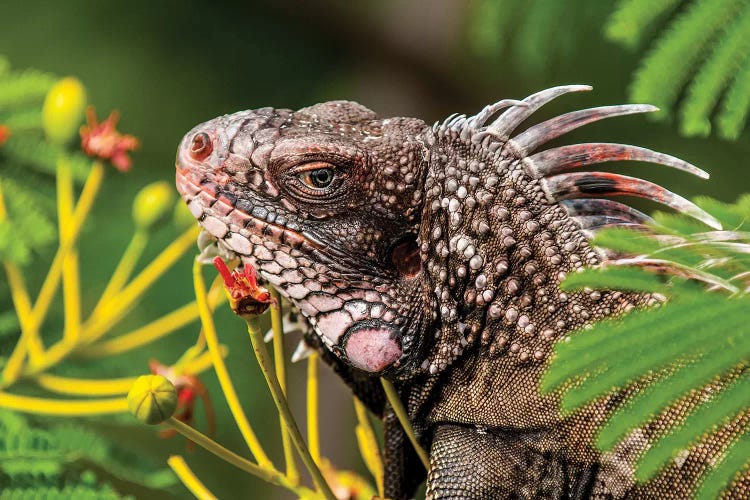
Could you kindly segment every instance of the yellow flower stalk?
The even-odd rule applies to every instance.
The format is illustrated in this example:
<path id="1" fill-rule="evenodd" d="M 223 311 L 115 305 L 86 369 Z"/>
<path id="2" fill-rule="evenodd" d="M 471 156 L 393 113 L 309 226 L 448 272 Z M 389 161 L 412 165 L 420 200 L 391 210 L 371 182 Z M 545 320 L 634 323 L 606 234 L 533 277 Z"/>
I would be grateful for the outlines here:
<path id="1" fill-rule="evenodd" d="M 381 377 L 381 382 L 388 400 L 412 445 L 426 470 L 430 470 L 429 457 L 418 441 L 411 426 L 408 415 L 393 384 L 387 380 Z"/>
<path id="2" fill-rule="evenodd" d="M 375 480 L 379 496 L 384 496 L 384 468 L 380 451 L 376 437 L 369 418 L 367 410 L 363 403 L 357 398 L 353 396 L 353 401 L 358 422 L 355 428 L 355 432 L 361 456 L 367 468 Z"/>
<path id="3" fill-rule="evenodd" d="M 307 422 L 307 426 L 308 446 L 314 462 L 320 467 L 321 461 L 321 457 L 319 431 L 319 390 L 318 367 L 318 354 L 314 353 L 308 358 L 307 365 L 307 384 L 306 388 Z"/>
<path id="4" fill-rule="evenodd" d="M 270 311 L 273 335 L 274 359 L 275 372 L 282 392 L 286 397 L 286 384 L 285 361 L 283 340 L 281 298 L 278 292 L 272 289 L 271 294 L 272 299 L 276 302 L 276 307 L 272 307 Z M 299 472 L 295 460 L 289 433 L 286 429 L 283 420 L 280 415 L 280 424 L 283 450 L 285 461 L 287 476 L 291 482 L 295 484 L 299 483 Z"/>
<path id="5" fill-rule="evenodd" d="M 128 407 L 126 398 L 122 397 L 109 399 L 91 400 L 52 399 L 15 395 L 0 391 L 0 407 L 21 412 L 43 415 L 66 416 L 92 416 L 105 415 L 126 412 Z"/>
<path id="6" fill-rule="evenodd" d="M 217 500 L 217 498 L 198 478 L 189 467 L 182 456 L 177 455 L 173 455 L 168 458 L 167 462 L 170 467 L 189 491 L 199 500 Z"/>

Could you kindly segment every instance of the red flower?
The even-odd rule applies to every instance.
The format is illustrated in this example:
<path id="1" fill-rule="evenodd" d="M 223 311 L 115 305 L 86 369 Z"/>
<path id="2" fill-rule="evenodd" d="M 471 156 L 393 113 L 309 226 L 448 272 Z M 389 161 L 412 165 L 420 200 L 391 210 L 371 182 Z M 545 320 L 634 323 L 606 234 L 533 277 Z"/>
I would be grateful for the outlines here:
<path id="1" fill-rule="evenodd" d="M 262 314 L 274 301 L 269 291 L 258 285 L 255 270 L 251 265 L 244 263 L 242 272 L 236 269 L 231 273 L 221 257 L 217 257 L 212 261 L 224 280 L 226 289 L 230 297 L 230 305 L 235 313 L 244 317 L 250 317 Z"/>
<path id="2" fill-rule="evenodd" d="M 194 413 L 196 398 L 200 398 L 203 402 L 208 428 L 208 434 L 212 436 L 215 432 L 215 416 L 207 390 L 200 380 L 195 376 L 177 371 L 174 367 L 164 365 L 156 360 L 150 360 L 149 365 L 150 371 L 156 375 L 160 375 L 166 378 L 174 385 L 177 392 L 177 406 L 174 417 L 183 422 L 192 426 L 194 421 Z M 178 433 L 172 428 L 161 430 L 160 435 L 165 438 L 170 438 Z M 187 444 L 191 447 L 191 441 Z"/>
<path id="3" fill-rule="evenodd" d="M 0 125 L 0 145 L 7 141 L 11 134 L 10 132 L 10 128 L 6 125 Z"/>
<path id="4" fill-rule="evenodd" d="M 112 111 L 108 118 L 102 122 L 98 122 L 94 108 L 90 105 L 86 111 L 87 125 L 82 126 L 80 130 L 82 150 L 88 155 L 110 161 L 120 172 L 127 172 L 131 166 L 131 160 L 127 153 L 139 147 L 139 141 L 135 136 L 119 133 L 116 129 L 116 125 L 119 119 L 118 111 Z"/>

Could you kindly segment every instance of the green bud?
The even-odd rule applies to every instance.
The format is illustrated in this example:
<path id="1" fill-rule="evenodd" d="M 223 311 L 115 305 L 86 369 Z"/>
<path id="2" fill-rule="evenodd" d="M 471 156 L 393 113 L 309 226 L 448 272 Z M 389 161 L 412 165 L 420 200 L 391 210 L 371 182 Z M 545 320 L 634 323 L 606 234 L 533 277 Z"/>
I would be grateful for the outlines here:
<path id="1" fill-rule="evenodd" d="M 174 195 L 172 186 L 166 182 L 162 181 L 150 184 L 141 189 L 134 198 L 133 209 L 133 217 L 136 224 L 139 228 L 147 230 L 159 223 L 168 215 L 173 199 Z"/>
<path id="2" fill-rule="evenodd" d="M 173 384 L 166 378 L 160 375 L 145 375 L 139 377 L 133 385 L 128 394 L 127 398 L 129 411 L 141 422 L 151 425 L 158 424 L 171 417 L 177 407 L 177 393 Z"/>
<path id="3" fill-rule="evenodd" d="M 195 218 L 187 207 L 187 206 L 181 198 L 179 198 L 176 203 L 173 215 L 173 221 L 176 226 L 181 229 L 186 228 L 197 223 Z"/>
<path id="4" fill-rule="evenodd" d="M 63 144 L 71 140 L 77 133 L 83 117 L 84 109 L 86 105 L 86 92 L 80 81 L 72 77 L 67 77 L 54 84 L 47 94 L 43 105 L 42 114 L 43 128 L 48 139 L 53 143 Z"/>

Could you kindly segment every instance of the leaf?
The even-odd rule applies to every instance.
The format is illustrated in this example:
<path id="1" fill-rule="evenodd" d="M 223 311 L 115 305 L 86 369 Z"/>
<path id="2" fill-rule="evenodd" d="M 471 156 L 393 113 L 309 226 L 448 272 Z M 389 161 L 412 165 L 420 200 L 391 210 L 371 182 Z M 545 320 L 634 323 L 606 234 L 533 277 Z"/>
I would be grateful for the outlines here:
<path id="1" fill-rule="evenodd" d="M 597 289 L 622 290 L 648 292 L 665 292 L 665 284 L 657 275 L 638 268 L 622 267 L 589 268 L 579 272 L 568 275 L 560 288 L 565 291 L 579 290 L 587 287 Z"/>
<path id="2" fill-rule="evenodd" d="M 6 72 L 0 73 L 0 109 L 5 107 L 23 104 L 43 98 L 57 79 L 51 74 L 34 70 L 29 70 L 22 72 Z"/>
<path id="3" fill-rule="evenodd" d="M 618 42 L 627 47 L 633 48 L 642 40 L 647 29 L 655 23 L 658 18 L 663 16 L 676 8 L 681 0 L 621 0 L 605 25 L 605 36 L 610 40 Z"/>
<path id="4" fill-rule="evenodd" d="M 729 486 L 739 470 L 747 466 L 750 461 L 750 435 L 746 432 L 734 443 L 730 447 L 727 451 L 723 460 L 716 468 L 707 475 L 696 495 L 696 500 L 711 500 L 719 497 L 720 492 L 725 488 Z"/>
<path id="5" fill-rule="evenodd" d="M 683 450 L 688 448 L 702 436 L 713 429 L 715 429 L 747 408 L 750 392 L 750 377 L 744 375 L 723 390 L 713 399 L 703 405 L 690 415 L 670 433 L 662 438 L 653 445 L 647 451 L 637 462 L 636 477 L 639 481 L 646 481 L 655 475 L 661 467 Z"/>
<path id="6" fill-rule="evenodd" d="M 682 117 L 681 132 L 687 136 L 708 136 L 711 131 L 710 115 L 726 85 L 733 76 L 733 71 L 737 65 L 737 61 L 746 60 L 750 51 L 750 3 L 747 4 L 739 15 L 720 36 L 712 53 L 708 58 L 688 87 L 687 94 L 680 111 Z"/>
<path id="7" fill-rule="evenodd" d="M 669 376 L 654 383 L 646 389 L 642 390 L 623 408 L 613 415 L 599 432 L 597 446 L 604 450 L 610 449 L 634 427 L 641 425 L 695 388 L 702 387 L 737 365 L 750 356 L 750 331 L 740 330 L 725 337 L 720 336 L 715 342 L 707 341 L 705 349 L 697 359 L 686 363 Z"/>
<path id="8" fill-rule="evenodd" d="M 750 57 L 746 57 L 744 63 L 734 77 L 725 98 L 718 117 L 718 126 L 719 134 L 723 139 L 734 140 L 738 139 L 746 123 L 748 114 L 750 111 Z"/>
<path id="9" fill-rule="evenodd" d="M 631 98 L 638 102 L 646 102 L 660 107 L 662 111 L 653 115 L 658 118 L 665 118 L 676 100 L 682 87 L 690 76 L 690 72 L 703 54 L 708 43 L 720 29 L 732 19 L 737 7 L 741 2 L 737 0 L 693 0 L 685 11 L 678 15 L 650 53 L 642 62 L 636 73 L 630 92 Z"/>
<path id="10" fill-rule="evenodd" d="M 706 300 L 700 303 L 693 303 L 693 309 L 681 312 L 683 316 L 662 322 L 663 314 L 671 309 L 672 304 L 666 304 L 657 311 L 649 311 L 648 315 L 652 317 L 652 323 L 648 329 L 651 334 L 650 340 L 639 345 L 628 344 L 629 349 L 620 349 L 619 356 L 615 359 L 610 358 L 601 364 L 602 370 L 578 386 L 572 388 L 563 396 L 562 407 L 565 411 L 571 411 L 579 408 L 591 401 L 607 394 L 617 387 L 622 387 L 644 375 L 652 371 L 659 370 L 681 358 L 691 356 L 704 345 L 712 334 L 722 336 L 735 331 L 747 321 L 743 314 L 750 305 L 745 301 L 729 301 L 721 297 L 712 297 L 720 300 Z M 614 337 L 610 343 L 620 347 L 622 338 Z M 654 324 L 658 324 L 658 333 L 654 331 Z"/>

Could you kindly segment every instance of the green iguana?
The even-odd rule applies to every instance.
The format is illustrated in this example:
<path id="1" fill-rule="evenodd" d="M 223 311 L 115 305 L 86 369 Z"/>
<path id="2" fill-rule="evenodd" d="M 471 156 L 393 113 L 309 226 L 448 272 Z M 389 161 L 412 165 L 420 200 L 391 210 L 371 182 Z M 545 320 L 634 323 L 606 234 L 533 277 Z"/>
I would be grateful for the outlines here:
<path id="1" fill-rule="evenodd" d="M 658 297 L 613 291 L 561 292 L 559 284 L 568 273 L 607 261 L 608 254 L 589 245 L 588 238 L 600 228 L 614 225 L 641 226 L 649 217 L 608 197 L 626 195 L 652 199 L 719 228 L 718 222 L 689 201 L 650 182 L 613 173 L 572 171 L 577 168 L 621 159 L 659 163 L 707 178 L 703 171 L 675 157 L 631 145 L 594 142 L 544 149 L 546 143 L 574 129 L 605 118 L 654 111 L 649 105 L 604 106 L 564 114 L 517 132 L 519 125 L 546 103 L 566 93 L 591 89 L 574 84 L 545 90 L 521 100 L 500 100 L 472 116 L 454 115 L 432 127 L 415 118 L 381 118 L 356 102 L 331 101 L 295 111 L 267 108 L 225 115 L 197 126 L 185 136 L 177 155 L 177 186 L 194 216 L 225 253 L 238 256 L 296 305 L 315 331 L 306 338 L 384 423 L 386 497 L 409 498 L 426 476 L 427 498 L 688 498 L 702 473 L 748 422 L 733 422 L 644 485 L 633 478 L 633 460 L 687 408 L 701 403 L 699 392 L 647 427 L 635 429 L 613 452 L 599 453 L 591 443 L 596 428 L 625 398 L 620 392 L 567 417 L 560 416 L 558 395 L 541 395 L 537 387 L 554 343 L 571 332 L 604 318 L 657 302 Z M 374 375 L 382 375 L 396 384 L 420 443 L 429 451 L 430 467 L 426 472 L 406 438 Z M 728 497 L 748 498 L 750 485 L 746 476 L 736 482 Z"/>

